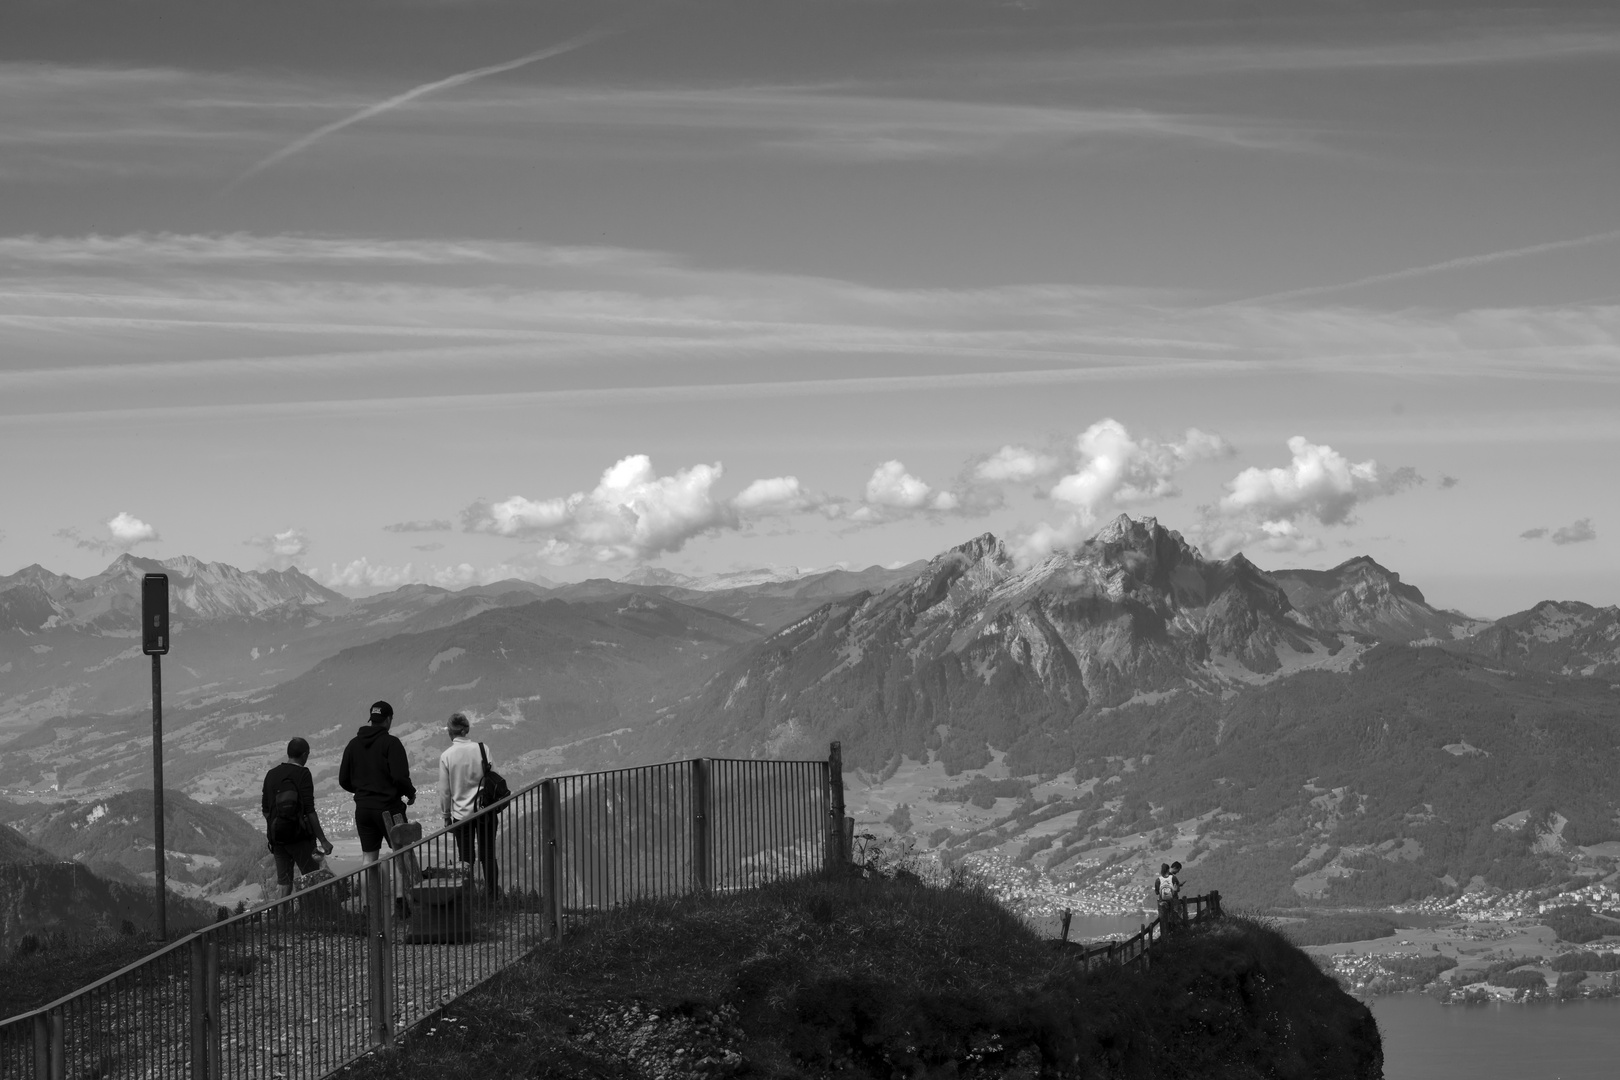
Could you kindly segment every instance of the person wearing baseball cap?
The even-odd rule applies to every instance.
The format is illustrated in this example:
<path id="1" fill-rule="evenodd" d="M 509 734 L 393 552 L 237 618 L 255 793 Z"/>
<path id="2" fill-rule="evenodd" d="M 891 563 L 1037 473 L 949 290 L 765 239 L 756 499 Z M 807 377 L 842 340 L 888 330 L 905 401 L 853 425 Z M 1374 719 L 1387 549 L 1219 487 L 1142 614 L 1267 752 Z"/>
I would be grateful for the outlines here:
<path id="1" fill-rule="evenodd" d="M 393 718 L 393 707 L 386 701 L 377 701 L 370 707 L 368 723 L 348 743 L 343 754 L 338 775 L 339 786 L 354 796 L 356 829 L 361 842 L 363 862 L 369 864 L 379 859 L 382 844 L 388 838 L 388 814 L 405 814 L 405 805 L 415 802 L 416 790 L 410 778 L 407 756 L 403 743 L 389 732 Z"/>

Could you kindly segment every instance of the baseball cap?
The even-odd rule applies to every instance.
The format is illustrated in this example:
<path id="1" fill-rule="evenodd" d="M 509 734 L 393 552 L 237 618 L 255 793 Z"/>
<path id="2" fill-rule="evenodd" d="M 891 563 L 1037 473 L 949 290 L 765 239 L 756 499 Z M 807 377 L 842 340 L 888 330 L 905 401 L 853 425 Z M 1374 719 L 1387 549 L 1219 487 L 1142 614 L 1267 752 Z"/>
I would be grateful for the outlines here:
<path id="1" fill-rule="evenodd" d="M 393 715 L 393 708 L 387 701 L 379 700 L 370 706 L 370 721 L 379 722 L 390 720 Z"/>

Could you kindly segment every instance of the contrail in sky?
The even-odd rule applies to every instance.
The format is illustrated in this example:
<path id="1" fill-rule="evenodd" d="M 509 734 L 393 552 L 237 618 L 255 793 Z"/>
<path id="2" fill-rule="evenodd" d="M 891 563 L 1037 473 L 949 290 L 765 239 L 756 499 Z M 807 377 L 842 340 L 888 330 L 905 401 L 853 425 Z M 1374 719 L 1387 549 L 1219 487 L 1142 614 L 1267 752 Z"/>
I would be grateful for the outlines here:
<path id="1" fill-rule="evenodd" d="M 417 86 L 393 97 L 366 107 L 348 116 L 312 131 L 259 161 L 236 177 L 220 190 L 223 194 L 266 169 L 307 148 L 318 141 L 347 127 L 379 115 L 424 96 L 571 52 L 622 30 L 624 26 L 611 26 L 589 31 L 552 46 L 500 63 L 478 68 Z"/>
<path id="2" fill-rule="evenodd" d="M 1450 270 L 1468 268 L 1549 252 L 1588 246 L 1620 239 L 1620 229 L 1566 240 L 1549 242 L 1514 249 L 1458 258 L 1428 265 L 1369 276 L 1343 283 L 1298 288 L 1209 305 L 1206 310 L 1317 295 L 1365 286 L 1402 280 Z"/>

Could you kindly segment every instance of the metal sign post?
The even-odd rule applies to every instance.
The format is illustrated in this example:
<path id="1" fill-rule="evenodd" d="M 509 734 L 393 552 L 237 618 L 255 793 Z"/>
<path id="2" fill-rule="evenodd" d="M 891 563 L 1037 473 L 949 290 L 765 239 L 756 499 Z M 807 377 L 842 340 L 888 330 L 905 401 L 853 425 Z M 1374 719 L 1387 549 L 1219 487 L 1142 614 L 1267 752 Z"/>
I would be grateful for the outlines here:
<path id="1" fill-rule="evenodd" d="M 154 788 L 155 901 L 156 927 L 159 940 L 166 940 L 166 900 L 164 819 L 162 757 L 161 668 L 160 657 L 169 650 L 169 607 L 167 574 L 149 573 L 144 576 L 142 583 L 142 630 L 143 652 L 152 657 L 153 736 L 152 741 Z"/>

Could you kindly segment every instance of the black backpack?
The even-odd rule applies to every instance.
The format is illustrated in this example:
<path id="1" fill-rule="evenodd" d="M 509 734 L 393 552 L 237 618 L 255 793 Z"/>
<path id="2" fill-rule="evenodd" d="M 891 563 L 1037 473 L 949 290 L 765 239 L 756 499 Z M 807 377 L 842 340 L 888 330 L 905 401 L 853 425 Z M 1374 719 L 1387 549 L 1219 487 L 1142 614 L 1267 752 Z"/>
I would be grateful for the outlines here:
<path id="1" fill-rule="evenodd" d="M 308 834 L 301 809 L 297 781 L 293 775 L 286 775 L 279 784 L 273 796 L 267 831 L 270 844 L 288 844 L 307 838 Z"/>
<path id="2" fill-rule="evenodd" d="M 484 744 L 480 741 L 479 745 L 483 771 L 476 799 L 475 806 L 480 809 L 490 806 L 510 796 L 510 789 L 504 778 L 490 766 Z"/>

